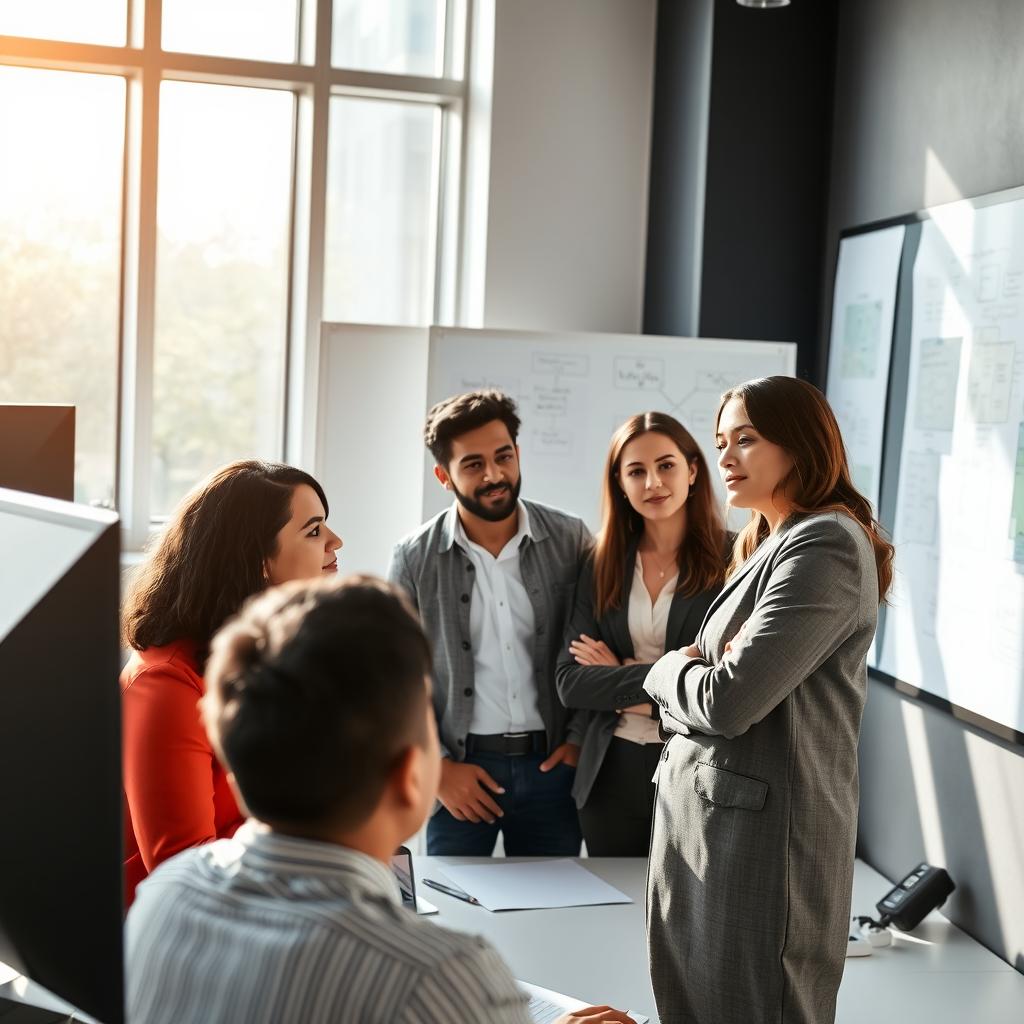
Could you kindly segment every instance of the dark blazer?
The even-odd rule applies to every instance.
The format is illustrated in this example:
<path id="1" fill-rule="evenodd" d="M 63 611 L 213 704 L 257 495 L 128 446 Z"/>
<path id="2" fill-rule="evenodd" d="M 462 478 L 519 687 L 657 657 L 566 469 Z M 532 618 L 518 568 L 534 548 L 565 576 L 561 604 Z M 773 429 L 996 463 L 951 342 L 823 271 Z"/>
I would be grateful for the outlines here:
<path id="1" fill-rule="evenodd" d="M 402 586 L 416 607 L 433 648 L 433 701 L 438 724 L 442 755 L 460 761 L 466 756 L 466 740 L 473 711 L 475 662 L 471 647 L 470 624 L 472 601 L 479 599 L 471 560 L 455 540 L 456 507 L 454 503 L 396 545 L 387 577 Z M 520 567 L 535 617 L 533 664 L 539 711 L 547 734 L 549 752 L 564 742 L 581 743 L 586 714 L 567 712 L 555 694 L 554 675 L 558 647 L 585 552 L 590 548 L 590 533 L 579 518 L 539 503 L 522 500 L 529 516 L 531 537 L 523 540 L 520 550 Z"/>
<path id="2" fill-rule="evenodd" d="M 603 641 L 620 660 L 635 657 L 628 626 L 628 606 L 638 542 L 636 537 L 627 550 L 623 578 L 624 588 L 617 607 L 608 610 L 597 620 L 594 615 L 593 580 L 593 558 L 587 557 L 577 584 L 574 605 L 556 665 L 555 678 L 558 695 L 566 708 L 590 710 L 572 794 L 579 808 L 585 804 L 610 744 L 619 718 L 616 709 L 647 702 L 652 704 L 652 717 L 658 717 L 654 710 L 657 706 L 642 687 L 651 667 L 647 664 L 616 667 L 579 665 L 568 649 L 569 643 L 583 634 Z M 688 598 L 678 591 L 673 597 L 667 623 L 665 650 L 670 651 L 685 647 L 694 641 L 707 611 L 721 588 L 716 587 Z"/>

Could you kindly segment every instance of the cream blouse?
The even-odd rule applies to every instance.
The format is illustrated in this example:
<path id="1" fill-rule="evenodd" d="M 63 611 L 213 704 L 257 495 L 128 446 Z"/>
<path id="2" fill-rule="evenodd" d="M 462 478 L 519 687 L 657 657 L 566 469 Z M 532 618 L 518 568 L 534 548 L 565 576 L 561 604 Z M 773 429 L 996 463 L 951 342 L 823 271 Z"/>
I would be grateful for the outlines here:
<path id="1" fill-rule="evenodd" d="M 634 656 L 639 662 L 652 664 L 664 655 L 668 616 L 678 581 L 678 569 L 664 584 L 655 601 L 652 601 L 644 581 L 641 557 L 638 551 L 636 558 L 628 605 L 628 627 L 634 650 Z M 618 738 L 641 744 L 662 742 L 659 733 L 657 720 L 633 714 L 621 714 L 614 735 Z"/>

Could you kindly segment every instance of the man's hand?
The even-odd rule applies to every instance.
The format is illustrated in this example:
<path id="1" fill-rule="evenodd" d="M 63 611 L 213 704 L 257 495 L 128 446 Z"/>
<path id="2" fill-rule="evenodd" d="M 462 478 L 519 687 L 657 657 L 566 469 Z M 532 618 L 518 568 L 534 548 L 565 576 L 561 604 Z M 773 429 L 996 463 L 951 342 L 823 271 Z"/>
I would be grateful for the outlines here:
<path id="1" fill-rule="evenodd" d="M 557 747 L 539 767 L 540 771 L 547 772 L 560 763 L 564 763 L 569 766 L 575 768 L 578 764 L 580 749 L 578 744 L 566 742 Z"/>
<path id="2" fill-rule="evenodd" d="M 489 825 L 504 814 L 490 794 L 488 789 L 497 794 L 502 794 L 506 791 L 480 766 L 453 761 L 449 757 L 441 760 L 441 774 L 438 797 L 443 805 L 456 820 L 478 823 L 485 820 Z"/>
<path id="3" fill-rule="evenodd" d="M 572 1011 L 556 1019 L 555 1024 L 576 1024 L 576 1022 L 588 1022 L 588 1024 L 598 1024 L 598 1022 L 615 1022 L 615 1024 L 635 1024 L 632 1018 L 622 1011 L 606 1006 L 591 1006 Z"/>
<path id="4" fill-rule="evenodd" d="M 680 651 L 685 657 L 702 658 L 703 655 L 699 647 L 695 644 L 691 644 Z"/>
<path id="5" fill-rule="evenodd" d="M 579 664 L 587 666 L 595 666 L 599 665 L 617 667 L 621 665 L 620 659 L 614 655 L 604 642 L 582 634 L 579 638 L 569 644 L 569 650 Z"/>

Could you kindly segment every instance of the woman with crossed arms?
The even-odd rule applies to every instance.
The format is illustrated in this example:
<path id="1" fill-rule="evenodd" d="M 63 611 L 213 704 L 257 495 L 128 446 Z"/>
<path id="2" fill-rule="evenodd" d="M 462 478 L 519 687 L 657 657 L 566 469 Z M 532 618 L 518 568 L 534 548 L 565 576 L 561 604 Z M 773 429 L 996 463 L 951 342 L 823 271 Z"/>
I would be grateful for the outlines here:
<path id="1" fill-rule="evenodd" d="M 691 642 L 723 580 L 727 555 L 725 530 L 714 500 L 707 465 L 694 438 L 678 421 L 664 413 L 650 412 L 629 418 L 613 435 L 606 462 L 603 489 L 603 521 L 594 552 L 582 570 L 564 648 L 556 669 L 556 686 L 565 706 L 592 710 L 583 742 L 573 791 L 590 856 L 647 856 L 655 793 L 651 780 L 662 751 L 656 705 L 641 688 L 650 667 L 663 653 Z"/>
<path id="2" fill-rule="evenodd" d="M 852 485 L 839 426 L 822 393 L 804 381 L 772 376 L 742 384 L 724 394 L 717 420 L 718 463 L 732 507 L 751 509 L 752 520 L 738 536 L 725 586 L 711 606 L 694 644 L 667 654 L 653 667 L 643 687 L 660 705 L 663 728 L 670 734 L 660 766 L 648 882 L 648 943 L 653 986 L 662 1024 L 828 1024 L 833 1020 L 848 938 L 858 801 L 857 744 L 866 689 L 866 655 L 875 632 L 878 607 L 891 584 L 893 548 L 884 539 L 868 502 Z"/>

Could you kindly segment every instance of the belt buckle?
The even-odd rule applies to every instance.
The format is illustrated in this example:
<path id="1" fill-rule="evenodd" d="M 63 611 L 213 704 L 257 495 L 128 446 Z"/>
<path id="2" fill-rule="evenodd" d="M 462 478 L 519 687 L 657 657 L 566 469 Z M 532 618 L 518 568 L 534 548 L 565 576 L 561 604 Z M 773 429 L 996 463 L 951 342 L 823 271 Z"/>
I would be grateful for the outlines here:
<path id="1" fill-rule="evenodd" d="M 518 741 L 529 740 L 530 732 L 522 731 L 523 732 L 509 733 L 502 734 L 502 738 L 506 740 L 506 756 L 513 757 L 521 757 L 526 755 L 530 751 L 523 749 L 510 750 L 508 748 L 513 742 Z"/>

